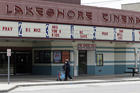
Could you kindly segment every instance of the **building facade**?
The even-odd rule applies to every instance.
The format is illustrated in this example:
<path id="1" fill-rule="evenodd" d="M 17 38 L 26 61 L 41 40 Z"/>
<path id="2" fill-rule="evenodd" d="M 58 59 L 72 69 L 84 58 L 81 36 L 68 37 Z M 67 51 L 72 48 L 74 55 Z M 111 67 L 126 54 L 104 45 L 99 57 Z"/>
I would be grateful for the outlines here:
<path id="1" fill-rule="evenodd" d="M 7 49 L 11 49 L 12 53 L 10 59 L 11 63 L 10 68 L 11 74 L 24 74 L 31 73 L 29 74 L 49 75 L 56 76 L 57 72 L 62 70 L 62 67 L 66 58 L 70 59 L 71 65 L 71 74 L 74 76 L 83 75 L 105 75 L 120 74 L 124 74 L 128 67 L 139 67 L 140 47 L 140 21 L 139 15 L 140 13 L 122 10 L 103 8 L 84 6 L 72 4 L 67 4 L 59 3 L 44 1 L 36 1 L 28 0 L 28 4 L 25 0 L 0 0 L 0 48 L 0 74 L 7 74 L 7 55 L 6 53 Z"/>

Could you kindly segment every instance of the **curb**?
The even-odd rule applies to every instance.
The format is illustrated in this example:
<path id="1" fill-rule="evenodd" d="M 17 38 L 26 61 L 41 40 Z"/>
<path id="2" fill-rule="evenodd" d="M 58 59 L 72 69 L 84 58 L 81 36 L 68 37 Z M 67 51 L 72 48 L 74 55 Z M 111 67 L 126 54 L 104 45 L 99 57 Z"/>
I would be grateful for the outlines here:
<path id="1" fill-rule="evenodd" d="M 94 81 L 90 82 L 63 82 L 59 83 L 61 82 L 57 83 L 53 83 L 47 84 L 49 83 L 39 84 L 22 84 L 16 85 L 13 87 L 8 89 L 2 90 L 0 90 L 0 93 L 7 93 L 17 88 L 22 87 L 35 86 L 45 86 L 43 85 L 47 86 L 58 85 L 63 85 L 76 84 L 85 84 L 98 83 L 104 83 L 117 82 L 126 82 L 130 81 L 131 82 L 136 81 L 140 81 L 140 80 L 111 80 L 113 81 L 109 80 L 111 81 L 96 81 L 92 82 Z"/>

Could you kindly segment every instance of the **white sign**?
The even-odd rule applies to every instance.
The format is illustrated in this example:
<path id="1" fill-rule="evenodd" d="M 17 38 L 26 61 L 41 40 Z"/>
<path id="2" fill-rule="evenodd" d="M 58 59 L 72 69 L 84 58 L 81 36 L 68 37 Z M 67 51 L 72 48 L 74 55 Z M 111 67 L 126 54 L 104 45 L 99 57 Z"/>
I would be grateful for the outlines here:
<path id="1" fill-rule="evenodd" d="M 74 39 L 93 39 L 93 27 L 91 26 L 74 26 Z"/>
<path id="2" fill-rule="evenodd" d="M 22 25 L 22 36 L 25 37 L 41 37 L 39 38 L 43 37 L 46 37 L 46 24 L 36 23 L 31 23 L 23 22 Z"/>
<path id="3" fill-rule="evenodd" d="M 133 40 L 132 33 L 133 30 L 131 29 L 126 29 L 116 28 L 116 40 L 127 41 L 132 41 Z"/>
<path id="4" fill-rule="evenodd" d="M 114 28 L 100 27 L 96 27 L 96 32 L 95 33 L 97 41 L 98 40 L 114 40 Z"/>
<path id="5" fill-rule="evenodd" d="M 18 22 L 2 21 L 0 21 L 0 36 L 12 36 L 17 37 L 18 35 Z"/>
<path id="6" fill-rule="evenodd" d="M 87 39 L 94 40 L 92 39 L 101 40 L 115 40 L 126 41 L 130 41 L 134 40 L 134 36 L 135 37 L 135 41 L 140 41 L 140 30 L 135 30 L 135 34 L 134 31 L 132 29 L 128 29 L 116 28 L 114 31 L 114 28 L 102 27 L 95 27 L 95 28 L 92 26 L 80 26 L 76 25 L 71 27 L 71 25 L 54 24 L 38 23 L 20 22 L 4 21 L 0 21 L 0 36 L 15 37 L 20 37 L 18 36 L 25 37 L 30 37 L 47 38 L 59 38 L 63 39 L 64 38 L 69 39 L 73 38 L 74 39 Z"/>
<path id="7" fill-rule="evenodd" d="M 11 49 L 7 49 L 7 56 L 11 56 Z"/>
<path id="8" fill-rule="evenodd" d="M 66 38 L 70 39 L 71 34 L 70 29 L 70 25 L 65 25 L 53 24 L 49 24 L 49 31 L 48 29 L 49 37 L 52 38 Z"/>
<path id="9" fill-rule="evenodd" d="M 135 41 L 140 41 L 140 30 L 135 30 Z"/>

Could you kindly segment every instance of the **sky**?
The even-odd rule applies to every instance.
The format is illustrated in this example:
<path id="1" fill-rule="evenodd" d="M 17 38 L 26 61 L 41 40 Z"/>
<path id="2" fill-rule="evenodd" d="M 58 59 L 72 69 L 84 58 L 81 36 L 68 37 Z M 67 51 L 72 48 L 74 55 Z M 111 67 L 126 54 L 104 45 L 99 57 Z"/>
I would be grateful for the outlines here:
<path id="1" fill-rule="evenodd" d="M 135 3 L 139 3 L 138 2 L 140 3 L 140 0 L 81 0 L 81 4 L 84 5 L 92 6 L 103 7 L 113 8 L 117 9 L 121 9 L 121 4 Z"/>

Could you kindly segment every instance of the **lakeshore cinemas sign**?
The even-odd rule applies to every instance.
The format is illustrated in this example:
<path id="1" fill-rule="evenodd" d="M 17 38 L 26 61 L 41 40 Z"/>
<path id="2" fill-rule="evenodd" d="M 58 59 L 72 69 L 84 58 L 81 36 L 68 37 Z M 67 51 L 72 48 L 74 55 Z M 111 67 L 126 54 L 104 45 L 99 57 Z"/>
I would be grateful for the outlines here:
<path id="1" fill-rule="evenodd" d="M 28 2 L 25 0 L 0 0 L 0 19 L 3 20 L 10 20 L 26 21 L 39 22 L 43 22 L 50 23 L 48 22 L 55 23 L 71 24 L 86 25 L 90 25 L 107 26 L 116 27 L 133 28 L 140 29 L 140 13 L 138 12 L 134 12 L 122 10 L 113 9 L 103 8 L 93 7 L 78 5 L 68 4 L 64 4 L 52 2 L 44 1 L 28 0 Z"/>

